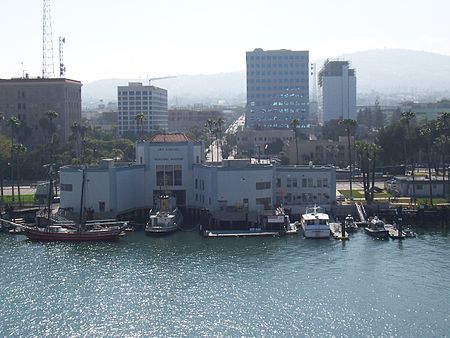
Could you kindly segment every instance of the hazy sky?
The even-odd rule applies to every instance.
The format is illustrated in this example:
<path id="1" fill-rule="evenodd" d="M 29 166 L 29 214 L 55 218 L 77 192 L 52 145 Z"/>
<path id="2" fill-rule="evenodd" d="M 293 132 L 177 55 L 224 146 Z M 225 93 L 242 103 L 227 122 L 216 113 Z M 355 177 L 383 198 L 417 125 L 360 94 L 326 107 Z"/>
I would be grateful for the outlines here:
<path id="1" fill-rule="evenodd" d="M 190 74 L 226 72 L 245 69 L 245 51 L 260 47 L 266 49 L 280 49 L 309 50 L 311 59 L 331 57 L 345 53 L 378 48 L 401 48 L 430 51 L 450 55 L 450 26 L 448 19 L 450 8 L 450 0 L 341 0 L 273 0 L 157 0 L 51 0 L 55 66 L 56 73 L 58 62 L 58 37 L 62 35 L 66 37 L 64 56 L 67 72 L 67 77 L 87 82 L 103 78 L 141 78 L 180 74 Z M 0 79 L 22 75 L 22 61 L 28 73 L 33 76 L 40 75 L 42 66 L 42 0 L 0 0 Z"/>

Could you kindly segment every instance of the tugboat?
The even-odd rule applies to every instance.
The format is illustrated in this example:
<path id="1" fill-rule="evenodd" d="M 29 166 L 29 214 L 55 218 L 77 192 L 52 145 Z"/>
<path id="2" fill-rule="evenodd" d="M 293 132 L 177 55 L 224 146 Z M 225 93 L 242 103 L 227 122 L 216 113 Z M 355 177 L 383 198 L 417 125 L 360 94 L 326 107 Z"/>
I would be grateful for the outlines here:
<path id="1" fill-rule="evenodd" d="M 181 211 L 176 207 L 171 208 L 171 197 L 167 194 L 162 194 L 159 199 L 159 208 L 155 210 L 150 210 L 149 216 L 149 220 L 145 228 L 146 235 L 160 235 L 169 234 L 178 230 L 182 226 L 183 222 L 183 217 Z"/>
<path id="2" fill-rule="evenodd" d="M 369 222 L 368 226 L 364 228 L 365 232 L 370 236 L 377 238 L 388 238 L 389 234 L 389 232 L 385 227 L 385 223 L 376 216 Z"/>

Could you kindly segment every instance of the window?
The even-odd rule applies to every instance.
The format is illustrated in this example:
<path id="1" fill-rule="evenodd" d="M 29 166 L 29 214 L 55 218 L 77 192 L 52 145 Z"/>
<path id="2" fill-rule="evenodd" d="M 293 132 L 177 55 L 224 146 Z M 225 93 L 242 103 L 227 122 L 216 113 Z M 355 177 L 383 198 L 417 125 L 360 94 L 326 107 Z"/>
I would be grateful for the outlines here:
<path id="1" fill-rule="evenodd" d="M 156 182 L 157 186 L 158 186 L 162 187 L 166 185 L 165 182 L 164 166 L 162 165 L 157 165 L 156 168 Z"/>
<path id="2" fill-rule="evenodd" d="M 264 205 L 265 207 L 269 207 L 271 203 L 271 198 L 269 197 L 265 197 L 267 198 L 256 198 L 256 204 L 259 205 Z"/>
<path id="3" fill-rule="evenodd" d="M 279 188 L 280 186 L 281 188 L 281 178 L 277 178 L 276 186 Z"/>
<path id="4" fill-rule="evenodd" d="M 322 187 L 322 180 L 321 179 L 317 179 L 317 187 Z"/>
<path id="5" fill-rule="evenodd" d="M 182 185 L 182 166 L 180 165 L 174 165 L 174 185 L 176 186 L 178 186 Z"/>
<path id="6" fill-rule="evenodd" d="M 195 179 L 195 189 L 198 189 L 198 179 Z"/>
<path id="7" fill-rule="evenodd" d="M 256 190 L 272 189 L 271 188 L 271 182 L 256 182 Z"/>
<path id="8" fill-rule="evenodd" d="M 61 182 L 60 186 L 60 190 L 63 191 L 72 191 L 73 189 L 73 188 L 72 184 L 62 184 Z"/>
<path id="9" fill-rule="evenodd" d="M 297 187 L 297 178 L 292 178 L 288 177 L 287 180 L 287 187 Z"/>
<path id="10" fill-rule="evenodd" d="M 302 187 L 307 187 L 307 180 L 308 179 L 304 178 L 302 180 Z"/>
<path id="11" fill-rule="evenodd" d="M 99 210 L 100 212 L 104 212 L 105 210 L 105 202 L 103 201 L 99 201 Z"/>

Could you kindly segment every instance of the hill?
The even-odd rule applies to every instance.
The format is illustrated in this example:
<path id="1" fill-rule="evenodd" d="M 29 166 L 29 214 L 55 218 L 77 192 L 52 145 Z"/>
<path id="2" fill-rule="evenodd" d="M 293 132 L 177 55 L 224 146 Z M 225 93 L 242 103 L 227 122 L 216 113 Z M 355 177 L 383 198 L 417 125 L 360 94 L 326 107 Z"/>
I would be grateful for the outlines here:
<path id="1" fill-rule="evenodd" d="M 359 52 L 337 56 L 341 59 L 350 60 L 357 73 L 359 95 L 375 91 L 386 94 L 402 93 L 433 92 L 441 93 L 450 92 L 450 56 L 427 52 L 419 51 L 395 49 L 379 49 Z M 169 105 L 181 105 L 201 103 L 206 104 L 216 104 L 220 102 L 231 104 L 245 104 L 246 82 L 244 70 L 235 72 L 206 75 L 180 75 L 175 78 L 160 80 L 153 83 L 169 91 Z M 107 101 L 117 101 L 117 86 L 125 85 L 130 81 L 148 82 L 147 80 L 125 79 L 105 79 L 85 84 L 82 91 L 83 95 L 83 105 L 96 102 L 100 99 Z M 317 60 L 316 64 L 320 67 L 324 60 Z"/>

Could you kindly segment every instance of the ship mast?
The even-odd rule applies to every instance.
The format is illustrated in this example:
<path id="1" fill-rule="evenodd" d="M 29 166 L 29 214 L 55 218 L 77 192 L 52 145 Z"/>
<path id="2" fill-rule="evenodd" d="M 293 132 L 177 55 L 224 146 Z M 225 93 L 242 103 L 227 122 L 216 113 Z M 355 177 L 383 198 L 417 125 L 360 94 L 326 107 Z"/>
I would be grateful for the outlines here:
<path id="1" fill-rule="evenodd" d="M 82 173 L 82 179 L 81 194 L 80 207 L 79 218 L 78 227 L 80 228 L 81 225 L 83 220 L 83 212 L 84 198 L 85 180 L 85 171 L 84 167 L 81 169 Z"/>

